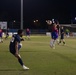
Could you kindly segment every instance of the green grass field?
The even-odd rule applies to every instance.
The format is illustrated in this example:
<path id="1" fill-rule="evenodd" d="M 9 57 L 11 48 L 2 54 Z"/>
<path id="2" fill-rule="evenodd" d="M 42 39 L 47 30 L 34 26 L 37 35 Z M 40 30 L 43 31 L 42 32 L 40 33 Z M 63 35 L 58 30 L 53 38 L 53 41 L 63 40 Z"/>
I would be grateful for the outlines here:
<path id="1" fill-rule="evenodd" d="M 21 50 L 20 49 L 20 53 L 25 64 L 27 66 L 31 69 L 27 71 L 24 71 L 22 67 L 20 65 L 15 57 L 11 54 L 10 55 L 9 48 L 9 43 L 10 39 L 4 40 L 4 43 L 0 43 L 0 75 L 76 75 L 76 38 L 68 38 L 64 39 L 66 40 L 66 44 L 64 47 L 61 43 L 61 45 L 56 45 L 56 49 L 49 48 L 51 47 L 49 45 L 50 41 L 50 37 L 46 36 L 31 36 L 31 40 L 24 40 L 26 41 L 22 42 L 23 46 Z"/>

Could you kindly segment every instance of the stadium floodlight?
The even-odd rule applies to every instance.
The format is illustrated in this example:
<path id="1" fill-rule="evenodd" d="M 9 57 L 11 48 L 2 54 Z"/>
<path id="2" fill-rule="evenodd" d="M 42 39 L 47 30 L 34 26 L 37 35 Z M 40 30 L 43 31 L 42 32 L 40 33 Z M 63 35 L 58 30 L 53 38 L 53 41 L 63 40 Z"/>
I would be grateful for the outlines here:
<path id="1" fill-rule="evenodd" d="M 12 22 L 17 22 L 15 20 Z"/>
<path id="2" fill-rule="evenodd" d="M 34 19 L 34 24 L 36 22 Z"/>
<path id="3" fill-rule="evenodd" d="M 23 0 L 21 0 L 21 29 L 23 29 Z"/>

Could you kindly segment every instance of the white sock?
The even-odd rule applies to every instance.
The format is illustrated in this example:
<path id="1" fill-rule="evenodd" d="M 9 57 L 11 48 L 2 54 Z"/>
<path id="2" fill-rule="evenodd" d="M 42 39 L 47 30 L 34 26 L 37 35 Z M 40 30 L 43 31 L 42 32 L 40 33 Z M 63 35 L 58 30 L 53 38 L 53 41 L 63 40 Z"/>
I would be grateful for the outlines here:
<path id="1" fill-rule="evenodd" d="M 50 45 L 52 48 L 53 44 L 53 40 L 50 41 Z"/>
<path id="2" fill-rule="evenodd" d="M 55 47 L 55 45 L 56 41 L 54 39 L 53 41 L 53 47 Z"/>
<path id="3" fill-rule="evenodd" d="M 57 39 L 57 43 L 59 43 L 59 39 Z"/>

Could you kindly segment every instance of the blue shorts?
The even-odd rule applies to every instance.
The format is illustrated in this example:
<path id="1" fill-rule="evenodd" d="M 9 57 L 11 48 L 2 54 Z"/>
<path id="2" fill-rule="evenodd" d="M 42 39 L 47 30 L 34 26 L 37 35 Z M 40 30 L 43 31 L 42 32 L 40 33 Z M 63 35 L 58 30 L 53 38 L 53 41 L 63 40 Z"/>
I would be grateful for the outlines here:
<path id="1" fill-rule="evenodd" d="M 25 34 L 28 36 L 31 34 L 29 32 Z"/>
<path id="2" fill-rule="evenodd" d="M 51 37 L 53 40 L 53 32 L 51 32 Z"/>
<path id="3" fill-rule="evenodd" d="M 58 34 L 56 32 L 52 32 L 51 35 L 52 39 L 56 40 L 58 38 Z"/>
<path id="4" fill-rule="evenodd" d="M 2 38 L 2 34 L 0 34 L 1 39 Z"/>

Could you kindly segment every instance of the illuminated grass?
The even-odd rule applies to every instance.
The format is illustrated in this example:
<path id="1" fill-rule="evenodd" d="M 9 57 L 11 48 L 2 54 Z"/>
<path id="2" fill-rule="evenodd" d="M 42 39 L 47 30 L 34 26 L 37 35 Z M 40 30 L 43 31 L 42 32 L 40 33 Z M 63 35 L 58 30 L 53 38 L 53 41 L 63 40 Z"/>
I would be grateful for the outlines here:
<path id="1" fill-rule="evenodd" d="M 25 64 L 27 66 L 31 69 L 27 71 L 24 71 L 16 59 L 13 55 L 9 53 L 9 44 L 10 38 L 6 40 L 4 40 L 4 43 L 0 43 L 0 75 L 76 75 L 76 39 L 71 38 L 67 39 L 69 38 L 64 39 L 66 40 L 66 46 L 61 45 L 63 44 L 59 45 L 56 45 L 56 49 L 49 48 L 51 47 L 49 45 L 50 41 L 50 37 L 44 36 L 31 36 L 31 39 L 29 40 L 24 40 L 26 41 L 22 42 L 23 46 L 21 50 L 20 49 L 20 53 Z"/>

